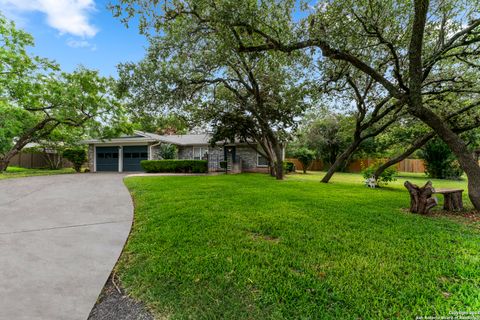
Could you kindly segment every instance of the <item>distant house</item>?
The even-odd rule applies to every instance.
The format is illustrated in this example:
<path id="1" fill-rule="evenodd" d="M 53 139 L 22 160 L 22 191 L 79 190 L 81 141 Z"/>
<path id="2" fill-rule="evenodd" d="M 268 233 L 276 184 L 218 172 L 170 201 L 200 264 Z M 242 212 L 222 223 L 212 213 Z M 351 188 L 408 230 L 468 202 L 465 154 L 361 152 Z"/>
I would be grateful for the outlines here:
<path id="1" fill-rule="evenodd" d="M 89 145 L 88 151 L 89 167 L 91 172 L 108 171 L 119 172 L 142 171 L 140 163 L 143 160 L 154 160 L 159 158 L 159 145 L 164 144 L 171 144 L 176 146 L 178 151 L 177 159 L 187 159 L 208 160 L 209 171 L 222 171 L 220 162 L 226 161 L 230 169 L 242 172 L 268 172 L 268 161 L 251 146 L 245 143 L 217 143 L 213 148 L 209 142 L 211 136 L 207 134 L 165 135 L 160 135 L 138 131 L 134 135 L 117 137 L 107 140 L 88 140 L 83 142 Z"/>

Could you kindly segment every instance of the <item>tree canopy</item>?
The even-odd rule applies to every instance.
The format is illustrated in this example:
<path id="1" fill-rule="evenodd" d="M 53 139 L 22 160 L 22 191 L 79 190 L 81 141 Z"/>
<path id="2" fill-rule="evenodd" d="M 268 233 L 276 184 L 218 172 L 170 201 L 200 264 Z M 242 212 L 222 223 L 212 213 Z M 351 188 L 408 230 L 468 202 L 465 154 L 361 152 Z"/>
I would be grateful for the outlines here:
<path id="1" fill-rule="evenodd" d="M 80 128 L 94 134 L 100 135 L 120 129 L 124 122 L 123 109 L 117 98 L 112 94 L 115 83 L 113 79 L 101 77 L 97 72 L 80 67 L 72 73 L 61 72 L 56 64 L 28 53 L 28 47 L 33 45 L 33 40 L 30 35 L 16 28 L 13 23 L 0 16 L 0 41 L 3 45 L 0 50 L 0 111 L 2 115 L 0 119 L 0 172 L 5 170 L 11 158 L 30 142 L 35 142 L 47 139 L 49 135 L 65 128 Z M 112 124 L 107 128 L 106 124 Z"/>

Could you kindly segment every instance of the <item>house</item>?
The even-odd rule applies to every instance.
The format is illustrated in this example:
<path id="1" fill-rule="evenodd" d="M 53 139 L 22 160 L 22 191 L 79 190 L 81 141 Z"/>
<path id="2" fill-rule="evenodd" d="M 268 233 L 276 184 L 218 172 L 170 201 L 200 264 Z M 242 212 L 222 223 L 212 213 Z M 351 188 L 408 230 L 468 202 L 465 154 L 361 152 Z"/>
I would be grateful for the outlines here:
<path id="1" fill-rule="evenodd" d="M 107 140 L 101 140 L 97 139 L 84 141 L 89 146 L 88 150 L 89 168 L 91 172 L 106 171 L 120 172 L 143 171 L 140 164 L 141 160 L 152 160 L 159 159 L 159 148 L 161 144 L 171 144 L 177 146 L 177 159 L 201 159 L 208 160 L 209 171 L 223 171 L 220 162 L 227 161 L 229 169 L 239 172 L 268 172 L 268 161 L 256 151 L 254 147 L 246 143 L 229 143 L 219 142 L 213 148 L 209 142 L 211 136 L 207 134 L 164 135 L 135 131 L 134 135 L 127 135 Z"/>

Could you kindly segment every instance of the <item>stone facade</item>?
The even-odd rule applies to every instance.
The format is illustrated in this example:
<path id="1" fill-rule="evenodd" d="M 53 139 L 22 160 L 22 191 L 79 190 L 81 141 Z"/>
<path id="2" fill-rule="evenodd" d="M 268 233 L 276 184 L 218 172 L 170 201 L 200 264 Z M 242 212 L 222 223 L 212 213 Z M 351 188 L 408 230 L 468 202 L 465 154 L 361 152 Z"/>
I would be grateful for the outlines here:
<path id="1" fill-rule="evenodd" d="M 245 170 L 249 170 L 253 169 L 257 167 L 257 152 L 250 147 L 248 146 L 237 146 L 236 149 L 236 157 L 241 159 L 242 163 L 242 168 Z"/>
<path id="2" fill-rule="evenodd" d="M 94 150 L 94 146 L 93 144 L 89 144 L 88 149 L 88 167 L 90 172 L 94 172 L 94 156 L 95 158 Z"/>
<path id="3" fill-rule="evenodd" d="M 236 157 L 241 160 L 241 170 L 244 172 L 268 172 L 268 167 L 260 166 L 257 165 L 257 151 L 246 145 L 236 145 Z M 220 162 L 225 161 L 224 156 L 224 146 L 211 147 L 207 145 L 201 145 L 202 148 L 208 148 L 209 171 L 224 171 L 220 166 Z M 177 146 L 177 159 L 193 159 L 193 146 Z M 94 172 L 94 145 L 89 143 L 88 150 L 88 165 L 90 172 Z M 155 160 L 159 159 L 159 146 L 154 143 L 149 144 L 150 159 Z"/>
<path id="4" fill-rule="evenodd" d="M 268 172 L 268 168 L 261 166 L 257 166 L 257 152 L 250 147 L 245 145 L 236 145 L 236 157 L 241 160 L 242 171 L 251 172 Z M 220 162 L 225 160 L 224 157 L 224 151 L 223 147 L 215 147 L 201 146 L 206 148 L 208 147 L 208 151 L 209 169 L 213 171 L 221 170 L 220 166 Z M 178 146 L 178 159 L 193 159 L 193 146 Z"/>

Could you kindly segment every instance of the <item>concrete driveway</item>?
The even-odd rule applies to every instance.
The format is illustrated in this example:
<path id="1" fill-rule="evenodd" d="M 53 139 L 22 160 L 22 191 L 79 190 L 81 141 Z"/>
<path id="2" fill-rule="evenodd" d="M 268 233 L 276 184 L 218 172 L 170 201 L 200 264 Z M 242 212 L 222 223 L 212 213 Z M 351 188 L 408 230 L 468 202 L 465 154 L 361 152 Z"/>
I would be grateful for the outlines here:
<path id="1" fill-rule="evenodd" d="M 118 258 L 129 233 L 133 216 L 133 207 L 129 193 L 123 183 L 124 175 L 113 173 L 109 174 L 80 174 L 47 176 L 0 180 L 0 319 L 22 320 L 47 319 L 86 319 Z"/>

